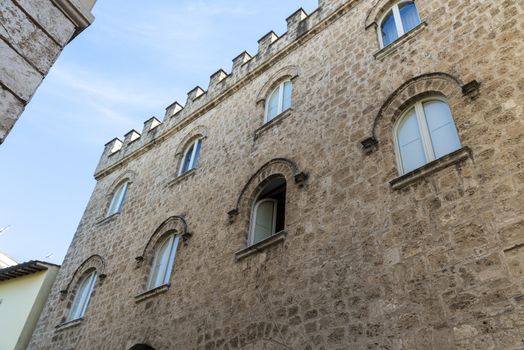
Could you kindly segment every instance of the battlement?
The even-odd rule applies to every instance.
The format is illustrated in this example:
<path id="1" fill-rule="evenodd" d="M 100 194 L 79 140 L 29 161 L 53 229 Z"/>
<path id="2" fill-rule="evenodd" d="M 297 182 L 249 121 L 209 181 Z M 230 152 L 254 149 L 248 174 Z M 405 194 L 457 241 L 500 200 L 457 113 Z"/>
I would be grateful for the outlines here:
<path id="1" fill-rule="evenodd" d="M 166 109 L 163 122 L 154 117 L 145 122 L 142 134 L 133 129 L 125 135 L 123 143 L 118 137 L 107 143 L 95 172 L 95 178 L 99 178 L 111 170 L 113 166 L 142 148 L 147 149 L 155 143 L 160 142 L 214 106 L 238 88 L 246 78 L 251 77 L 268 67 L 267 63 L 284 55 L 293 47 L 300 44 L 303 37 L 335 14 L 340 9 L 350 5 L 358 0 L 319 0 L 319 6 L 309 15 L 301 7 L 287 18 L 287 31 L 279 37 L 273 30 L 258 40 L 258 51 L 254 56 L 245 51 L 233 58 L 231 72 L 227 73 L 224 69 L 220 69 L 211 75 L 207 90 L 197 86 L 188 92 L 186 101 L 184 105 L 176 101 L 169 105 Z"/>

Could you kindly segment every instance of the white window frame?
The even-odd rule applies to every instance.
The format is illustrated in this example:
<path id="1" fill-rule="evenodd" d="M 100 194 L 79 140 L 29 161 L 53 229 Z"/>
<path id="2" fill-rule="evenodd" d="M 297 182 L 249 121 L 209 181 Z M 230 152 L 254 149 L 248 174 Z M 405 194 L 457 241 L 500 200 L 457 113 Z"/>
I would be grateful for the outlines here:
<path id="1" fill-rule="evenodd" d="M 279 86 L 272 90 L 270 94 L 267 97 L 265 105 L 264 121 L 266 123 L 274 119 L 279 115 L 285 111 L 283 108 L 284 100 L 284 86 L 288 81 L 291 85 L 292 92 L 293 90 L 293 84 L 290 79 L 286 79 L 279 84 Z M 270 100 L 273 95 L 278 89 L 278 106 L 276 115 L 269 119 L 269 104 Z M 291 98 L 291 102 L 290 106 L 292 104 L 292 95 Z"/>
<path id="2" fill-rule="evenodd" d="M 256 202 L 251 215 L 250 226 L 250 230 L 248 242 L 249 246 L 256 244 L 254 241 L 255 237 L 256 217 L 257 211 L 260 205 L 265 202 L 273 202 L 273 219 L 270 238 L 276 233 L 276 226 L 277 212 L 278 200 L 271 198 L 266 198 Z"/>
<path id="3" fill-rule="evenodd" d="M 129 182 L 130 181 L 126 180 L 119 184 L 113 194 L 113 196 L 107 211 L 106 216 L 108 217 L 115 214 L 119 213 L 121 211 L 128 189 Z"/>
<path id="4" fill-rule="evenodd" d="M 167 284 L 170 281 L 179 241 L 179 235 L 175 234 L 171 234 L 163 240 L 158 245 L 151 267 L 152 269 L 148 281 L 147 286 L 147 290 L 151 290 Z M 161 267 L 158 271 L 158 275 L 154 274 L 152 273 L 160 254 L 160 248 L 163 247 L 166 242 L 169 246 L 169 256 L 167 264 L 161 266 Z M 159 285 L 154 284 L 157 278 L 157 276 L 163 274 L 162 281 Z"/>
<path id="5" fill-rule="evenodd" d="M 388 46 L 392 44 L 399 39 L 406 33 L 403 27 L 402 19 L 400 14 L 399 5 L 404 3 L 413 2 L 415 5 L 419 19 L 420 19 L 420 15 L 416 1 L 410 0 L 403 0 L 405 1 L 400 1 L 392 6 L 392 7 L 388 9 L 378 22 L 377 33 L 380 45 L 380 49 L 385 47 L 383 42 L 382 31 L 382 25 L 385 19 L 391 10 L 393 13 L 394 21 L 398 36 L 395 40 L 388 44 Z"/>
<path id="6" fill-rule="evenodd" d="M 422 99 L 411 105 L 406 110 L 396 123 L 394 129 L 393 133 L 396 155 L 396 160 L 400 175 L 405 174 L 398 137 L 399 127 L 404 119 L 413 108 L 415 108 L 415 112 L 420 134 L 422 144 L 426 161 L 424 165 L 436 160 L 433 145 L 431 138 L 423 105 L 428 102 L 433 101 L 440 101 L 446 103 L 451 110 L 449 103 L 446 99 L 438 97 L 427 97 L 429 98 Z M 456 128 L 455 120 L 451 112 L 451 117 Z M 460 136 L 459 141 L 460 143 Z"/>
<path id="7" fill-rule="evenodd" d="M 79 285 L 79 287 L 76 291 L 71 308 L 68 315 L 67 320 L 68 322 L 80 319 L 84 316 L 92 294 L 97 277 L 96 271 L 94 271 L 83 279 Z M 76 304 L 78 298 L 82 298 L 84 287 L 86 290 L 86 297 L 81 304 Z"/>
<path id="8" fill-rule="evenodd" d="M 195 169 L 195 160 L 197 149 L 198 143 L 202 143 L 202 138 L 197 138 L 194 143 L 190 144 L 186 149 L 181 160 L 181 162 L 179 168 L 178 176 L 180 176 L 190 171 L 191 170 Z M 184 172 L 184 167 L 185 161 L 189 151 L 191 148 L 192 145 L 192 152 L 188 169 Z"/>

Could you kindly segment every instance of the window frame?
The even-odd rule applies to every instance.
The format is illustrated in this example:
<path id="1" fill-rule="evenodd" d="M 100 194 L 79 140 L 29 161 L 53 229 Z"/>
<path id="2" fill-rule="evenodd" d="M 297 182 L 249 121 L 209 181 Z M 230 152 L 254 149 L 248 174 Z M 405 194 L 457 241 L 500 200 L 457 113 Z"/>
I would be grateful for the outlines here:
<path id="1" fill-rule="evenodd" d="M 278 86 L 271 90 L 271 91 L 267 96 L 265 103 L 264 123 L 267 123 L 274 119 L 281 114 L 286 111 L 290 109 L 292 105 L 293 84 L 290 78 L 289 78 L 280 82 Z M 273 94 L 278 91 L 278 104 L 277 113 L 269 120 L 269 103 Z M 284 109 L 284 88 L 286 83 L 290 83 L 291 87 L 290 104 L 288 108 Z"/>
<path id="2" fill-rule="evenodd" d="M 177 233 L 172 233 L 160 241 L 156 248 L 154 257 L 150 266 L 150 271 L 148 279 L 146 286 L 146 291 L 153 290 L 169 283 L 173 271 L 174 263 L 176 257 L 176 253 L 178 248 L 180 237 Z M 168 244 L 169 253 L 167 263 L 159 268 L 157 275 L 153 273 L 157 261 L 160 257 L 161 248 L 165 245 L 163 244 Z M 163 275 L 160 284 L 156 284 L 155 280 L 157 280 L 161 270 L 163 270 Z"/>
<path id="3" fill-rule="evenodd" d="M 271 233 L 269 238 L 277 233 L 276 231 L 277 211 L 278 201 L 273 198 L 264 198 L 256 202 L 254 206 L 251 214 L 250 227 L 248 243 L 248 246 L 251 246 L 255 244 L 261 242 L 254 242 L 255 235 L 256 219 L 258 209 L 261 204 L 265 202 L 273 202 L 273 211 L 272 222 Z"/>
<path id="4" fill-rule="evenodd" d="M 432 96 L 418 100 L 409 105 L 401 115 L 401 117 L 397 120 L 393 129 L 393 136 L 397 167 L 401 176 L 415 170 L 439 158 L 435 157 L 435 152 L 428 125 L 426 114 L 424 110 L 424 104 L 431 101 L 439 101 L 445 103 L 450 110 L 453 123 L 458 139 L 460 147 L 457 148 L 458 151 L 462 145 L 451 107 L 448 100 L 439 96 Z M 398 135 L 399 129 L 403 121 L 412 109 L 414 108 L 422 145 L 426 162 L 419 167 L 405 172 L 402 159 Z"/>
<path id="5" fill-rule="evenodd" d="M 415 6 L 419 20 L 418 24 L 422 23 L 416 0 L 401 0 L 396 3 L 390 7 L 380 19 L 378 22 L 377 33 L 378 38 L 381 49 L 393 44 L 409 31 L 405 32 L 400 12 L 399 6 L 404 3 L 412 2 Z M 384 45 L 382 33 L 382 25 L 391 11 L 392 13 L 395 26 L 397 33 L 397 38 L 391 42 L 387 45 Z M 414 29 L 413 27 L 410 31 Z"/>
<path id="6" fill-rule="evenodd" d="M 79 284 L 72 302 L 71 307 L 66 318 L 66 322 L 69 322 L 77 320 L 82 319 L 85 314 L 91 298 L 97 278 L 97 273 L 94 269 L 90 274 L 83 278 Z M 85 289 L 87 293 L 85 299 L 80 306 L 80 302 L 75 308 L 75 305 L 78 299 L 83 297 L 84 291 Z"/>
<path id="7" fill-rule="evenodd" d="M 128 189 L 130 181 L 127 179 L 120 182 L 113 193 L 109 206 L 106 213 L 106 218 L 116 214 L 120 213 L 124 204 Z M 119 190 L 122 189 L 122 191 Z"/>
<path id="8" fill-rule="evenodd" d="M 183 175 L 194 169 L 196 169 L 195 163 L 195 159 L 198 147 L 199 142 L 200 144 L 200 149 L 198 157 L 199 159 L 200 155 L 202 146 L 202 138 L 197 138 L 194 142 L 188 145 L 185 150 L 182 157 L 179 168 L 178 175 L 179 176 Z M 191 155 L 190 162 L 188 166 L 188 169 L 184 171 L 184 167 L 187 156 L 190 150 L 192 151 Z M 197 161 L 198 163 L 198 158 Z"/>

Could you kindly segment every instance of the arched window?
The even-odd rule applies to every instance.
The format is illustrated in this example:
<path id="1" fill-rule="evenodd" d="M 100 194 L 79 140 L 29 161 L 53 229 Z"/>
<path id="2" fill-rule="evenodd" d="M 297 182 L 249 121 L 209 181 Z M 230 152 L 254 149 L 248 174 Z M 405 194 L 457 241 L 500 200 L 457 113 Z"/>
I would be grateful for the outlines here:
<path id="1" fill-rule="evenodd" d="M 269 122 L 277 116 L 291 107 L 292 101 L 292 84 L 290 80 L 285 80 L 287 81 L 282 82 L 278 87 L 274 89 L 268 97 L 266 103 L 265 118 L 265 122 Z"/>
<path id="2" fill-rule="evenodd" d="M 249 234 L 248 245 L 252 245 L 264 240 L 281 231 L 284 230 L 285 220 L 285 208 L 286 186 L 286 180 L 282 177 L 276 177 L 269 182 L 261 191 L 257 197 L 253 207 L 250 224 L 250 230 Z"/>
<path id="3" fill-rule="evenodd" d="M 169 283 L 173 265 L 179 240 L 179 235 L 171 234 L 160 243 L 156 251 L 152 266 L 147 288 L 149 290 L 156 288 Z"/>
<path id="4" fill-rule="evenodd" d="M 387 46 L 421 23 L 416 5 L 414 1 L 401 1 L 393 6 L 380 21 L 379 30 L 379 40 L 382 48 L 383 47 Z"/>
<path id="5" fill-rule="evenodd" d="M 395 139 L 397 154 L 397 161 L 402 174 L 409 172 L 429 162 L 444 156 L 460 148 L 461 145 L 449 105 L 445 100 L 435 98 L 420 101 L 411 106 L 407 111 L 399 120 L 395 129 Z"/>
<path id="6" fill-rule="evenodd" d="M 124 202 L 128 187 L 129 181 L 126 180 L 119 184 L 114 193 L 109 207 L 107 212 L 107 216 L 110 216 L 119 212 L 120 212 L 121 209 Z"/>
<path id="7" fill-rule="evenodd" d="M 182 159 L 178 176 L 182 175 L 191 170 L 197 168 L 198 164 L 198 161 L 202 146 L 202 139 L 199 138 L 187 148 Z"/>
<path id="8" fill-rule="evenodd" d="M 82 280 L 77 290 L 68 316 L 66 321 L 71 321 L 82 318 L 87 308 L 94 286 L 96 282 L 96 271 L 93 271 L 87 276 Z"/>

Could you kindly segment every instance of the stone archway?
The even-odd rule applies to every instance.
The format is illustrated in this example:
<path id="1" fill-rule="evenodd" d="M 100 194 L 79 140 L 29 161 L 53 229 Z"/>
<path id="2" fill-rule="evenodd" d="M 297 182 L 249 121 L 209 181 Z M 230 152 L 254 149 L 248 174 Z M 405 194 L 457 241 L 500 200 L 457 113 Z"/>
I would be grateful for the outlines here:
<path id="1" fill-rule="evenodd" d="M 155 349 L 148 345 L 144 344 L 137 344 L 133 346 L 128 350 L 155 350 Z"/>

